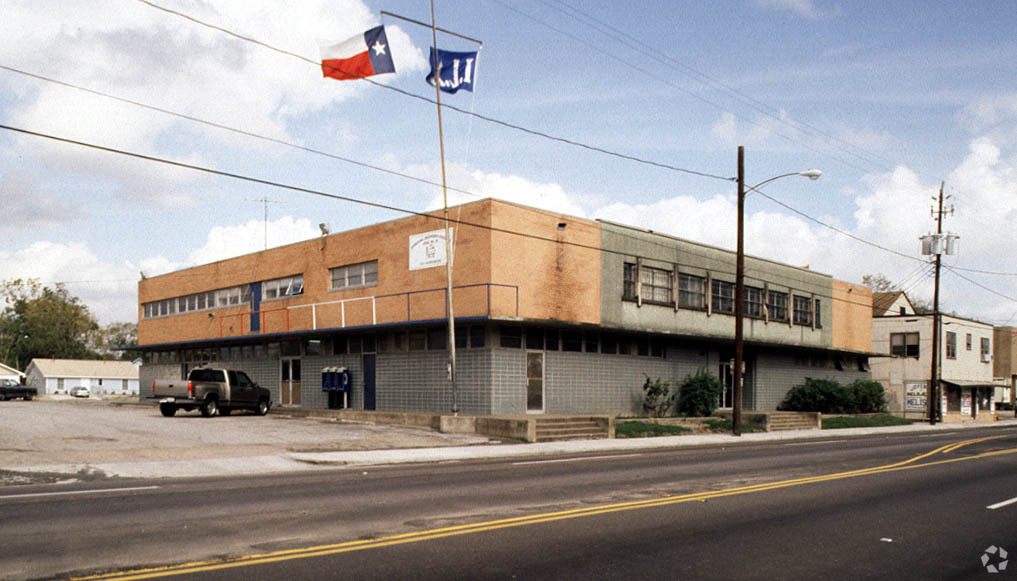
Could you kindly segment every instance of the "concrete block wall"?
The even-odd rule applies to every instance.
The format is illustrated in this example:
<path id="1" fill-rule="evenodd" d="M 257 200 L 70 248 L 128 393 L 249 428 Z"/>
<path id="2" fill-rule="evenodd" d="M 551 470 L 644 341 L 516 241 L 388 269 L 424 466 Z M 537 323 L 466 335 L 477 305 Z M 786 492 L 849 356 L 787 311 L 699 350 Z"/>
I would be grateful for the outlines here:
<path id="1" fill-rule="evenodd" d="M 757 355 L 753 361 L 755 371 L 751 388 L 746 389 L 747 394 L 751 393 L 753 398 L 745 400 L 745 408 L 760 411 L 775 410 L 791 388 L 804 383 L 806 378 L 833 380 L 845 386 L 859 379 L 871 379 L 871 373 L 860 371 L 855 367 L 847 366 L 843 371 L 827 365 L 815 366 L 811 364 L 812 358 L 804 355 L 797 357 L 791 355 L 774 352 Z M 809 366 L 804 365 L 805 360 L 810 362 Z M 819 358 L 815 360 L 825 362 L 825 359 Z"/>

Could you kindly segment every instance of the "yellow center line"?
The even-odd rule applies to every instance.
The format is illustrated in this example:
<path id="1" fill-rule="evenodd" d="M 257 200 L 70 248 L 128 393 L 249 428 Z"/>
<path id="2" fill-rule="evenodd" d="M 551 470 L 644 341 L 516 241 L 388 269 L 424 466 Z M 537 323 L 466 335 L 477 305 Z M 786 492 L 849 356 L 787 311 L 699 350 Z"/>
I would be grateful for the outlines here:
<path id="1" fill-rule="evenodd" d="M 946 454 L 966 446 L 1009 436 L 992 436 L 949 444 L 901 462 L 837 473 L 743 486 L 719 490 L 633 501 L 488 521 L 393 535 L 377 538 L 264 553 L 224 559 L 200 561 L 163 567 L 134 570 L 79 578 L 84 580 L 139 580 L 249 566 L 339 554 L 349 552 L 433 540 L 455 536 L 632 510 L 720 498 L 830 481 L 941 465 L 1016 453 L 1017 448 L 992 451 L 975 455 L 936 460 L 922 463 L 918 462 L 940 454 Z"/>

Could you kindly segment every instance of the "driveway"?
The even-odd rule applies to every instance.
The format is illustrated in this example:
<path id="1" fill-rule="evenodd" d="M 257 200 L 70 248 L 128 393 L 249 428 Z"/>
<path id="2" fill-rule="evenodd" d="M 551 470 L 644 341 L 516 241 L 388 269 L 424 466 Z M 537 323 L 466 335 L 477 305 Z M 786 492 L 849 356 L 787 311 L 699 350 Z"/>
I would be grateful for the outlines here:
<path id="1" fill-rule="evenodd" d="M 288 416 L 282 409 L 263 417 L 244 413 L 205 419 L 196 412 L 181 412 L 172 418 L 163 417 L 155 406 L 139 404 L 131 400 L 64 399 L 42 398 L 27 402 L 17 401 L 0 402 L 0 485 L 21 482 L 20 469 L 54 465 L 88 465 L 131 462 L 139 464 L 183 460 L 260 458 L 294 453 L 350 451 L 453 446 L 487 443 L 489 438 L 472 435 L 438 433 L 427 429 L 401 426 L 341 423 L 331 419 Z"/>

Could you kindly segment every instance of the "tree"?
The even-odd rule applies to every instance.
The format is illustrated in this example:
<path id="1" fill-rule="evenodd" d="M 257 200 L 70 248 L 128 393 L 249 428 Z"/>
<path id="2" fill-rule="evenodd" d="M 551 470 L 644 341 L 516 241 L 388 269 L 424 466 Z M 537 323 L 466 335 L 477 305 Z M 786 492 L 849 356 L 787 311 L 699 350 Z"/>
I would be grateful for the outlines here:
<path id="1" fill-rule="evenodd" d="M 138 357 L 140 352 L 123 349 L 137 345 L 137 323 L 110 323 L 91 334 L 89 347 L 103 359 L 111 359 L 132 360 Z"/>
<path id="2" fill-rule="evenodd" d="M 861 284 L 869 288 L 875 292 L 894 292 L 902 290 L 899 286 L 884 275 L 880 273 L 878 274 L 867 274 L 862 276 L 861 280 Z M 917 314 L 928 314 L 932 312 L 932 304 L 927 300 L 909 296 L 908 298 Z"/>
<path id="3" fill-rule="evenodd" d="M 96 353 L 89 348 L 90 336 L 98 330 L 98 325 L 88 309 L 59 284 L 52 288 L 43 285 L 37 279 L 4 281 L 0 290 L 0 304 L 5 305 L 0 317 L 0 350 L 4 363 L 17 369 L 24 369 L 32 358 L 97 358 Z"/>

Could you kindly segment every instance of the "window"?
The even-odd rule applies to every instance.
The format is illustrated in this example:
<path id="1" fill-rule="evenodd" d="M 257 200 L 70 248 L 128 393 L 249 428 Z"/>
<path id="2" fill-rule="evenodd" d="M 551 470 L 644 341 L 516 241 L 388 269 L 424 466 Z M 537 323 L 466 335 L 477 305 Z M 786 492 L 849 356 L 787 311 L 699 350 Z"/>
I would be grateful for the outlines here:
<path id="1" fill-rule="evenodd" d="M 919 333 L 890 333 L 890 354 L 895 357 L 910 357 L 919 358 Z"/>
<path id="2" fill-rule="evenodd" d="M 501 347 L 510 348 L 522 348 L 522 331 L 521 327 L 515 326 L 499 326 L 500 344 Z"/>
<path id="3" fill-rule="evenodd" d="M 712 280 L 712 309 L 714 312 L 727 313 L 734 313 L 734 284 L 729 282 L 718 280 Z"/>
<path id="4" fill-rule="evenodd" d="M 408 347 L 410 351 L 422 351 L 426 350 L 426 346 L 427 334 L 425 330 L 413 330 L 409 332 Z"/>
<path id="5" fill-rule="evenodd" d="M 692 275 L 679 273 L 678 277 L 679 297 L 679 304 L 680 308 L 697 309 L 706 309 L 705 294 L 706 285 L 705 278 Z"/>
<path id="6" fill-rule="evenodd" d="M 753 287 L 743 287 L 744 293 L 744 314 L 749 317 L 758 318 L 762 318 L 763 314 L 763 305 L 762 301 L 763 293 L 762 289 Z"/>
<path id="7" fill-rule="evenodd" d="M 814 299 L 814 327 L 818 329 L 822 329 L 821 318 L 821 299 Z"/>
<path id="8" fill-rule="evenodd" d="M 793 295 L 793 321 L 795 325 L 812 326 L 812 302 L 809 297 Z"/>
<path id="9" fill-rule="evenodd" d="M 672 304 L 671 272 L 666 270 L 643 266 L 641 269 L 641 293 L 644 300 L 657 303 L 668 304 Z"/>
<path id="10" fill-rule="evenodd" d="M 971 352 L 972 348 L 973 338 L 971 333 L 967 333 L 966 336 L 966 350 Z"/>
<path id="11" fill-rule="evenodd" d="M 954 332 L 946 332 L 946 358 L 951 359 L 956 359 L 957 355 L 957 334 Z"/>
<path id="12" fill-rule="evenodd" d="M 562 351 L 577 352 L 582 351 L 583 345 L 583 339 L 582 334 L 578 331 L 562 331 Z"/>
<path id="13" fill-rule="evenodd" d="M 479 326 L 472 326 L 469 328 L 470 348 L 483 348 L 485 345 L 485 334 L 486 330 L 484 326 L 477 325 Z"/>
<path id="14" fill-rule="evenodd" d="M 774 291 L 768 291 L 767 296 L 767 304 L 768 320 L 780 322 L 788 322 L 788 297 L 787 293 Z"/>
<path id="15" fill-rule="evenodd" d="M 585 351 L 591 353 L 596 353 L 599 349 L 599 345 L 597 333 L 591 332 L 585 334 L 584 338 L 585 342 Z"/>
<path id="16" fill-rule="evenodd" d="M 298 275 L 265 281 L 262 284 L 262 300 L 269 300 L 291 296 L 301 295 L 303 292 L 303 275 Z"/>
<path id="17" fill-rule="evenodd" d="M 671 272 L 667 270 L 645 266 L 638 267 L 634 264 L 626 263 L 624 267 L 624 277 L 623 298 L 629 300 L 635 300 L 637 296 L 636 273 L 639 272 L 640 289 L 639 293 L 643 301 L 670 305 L 673 301 L 671 283 Z"/>
<path id="18" fill-rule="evenodd" d="M 367 262 L 339 267 L 330 269 L 331 281 L 331 290 L 343 290 L 377 285 L 378 279 L 378 262 L 377 260 Z"/>
<path id="19" fill-rule="evenodd" d="M 990 345 L 990 339 L 985 337 L 980 339 L 981 355 L 981 362 L 991 362 Z"/>

